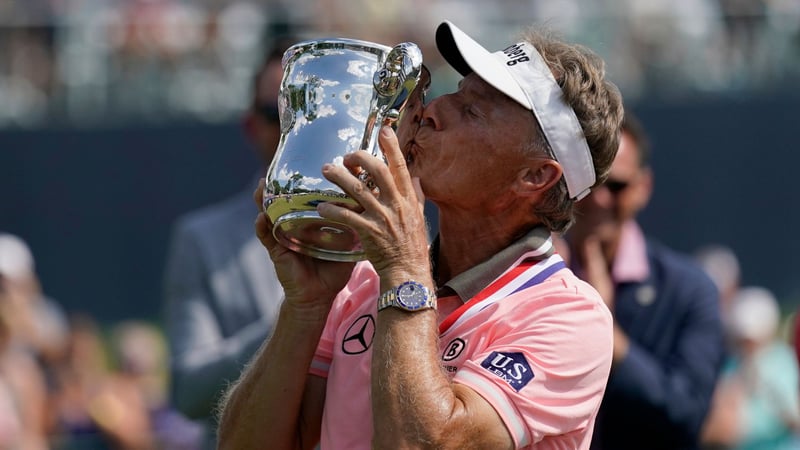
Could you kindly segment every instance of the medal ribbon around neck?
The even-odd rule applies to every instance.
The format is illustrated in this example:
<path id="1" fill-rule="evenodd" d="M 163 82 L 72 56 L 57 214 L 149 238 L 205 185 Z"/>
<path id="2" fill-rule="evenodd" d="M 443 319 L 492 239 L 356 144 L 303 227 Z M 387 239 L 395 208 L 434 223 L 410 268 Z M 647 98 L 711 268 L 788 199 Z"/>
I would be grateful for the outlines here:
<path id="1" fill-rule="evenodd" d="M 488 286 L 449 315 L 439 326 L 440 336 L 453 327 L 464 322 L 487 307 L 509 296 L 522 290 L 541 283 L 553 274 L 566 266 L 560 255 L 554 254 L 543 260 L 530 259 L 540 256 L 541 253 L 534 251 L 523 255 L 518 264 L 507 271 Z"/>

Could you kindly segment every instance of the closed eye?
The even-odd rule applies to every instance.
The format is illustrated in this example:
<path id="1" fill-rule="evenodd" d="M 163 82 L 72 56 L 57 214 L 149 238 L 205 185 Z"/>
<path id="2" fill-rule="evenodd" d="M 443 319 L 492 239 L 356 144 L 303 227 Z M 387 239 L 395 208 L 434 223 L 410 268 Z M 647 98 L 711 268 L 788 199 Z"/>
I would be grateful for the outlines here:
<path id="1" fill-rule="evenodd" d="M 466 105 L 466 109 L 468 114 L 473 117 L 478 118 L 484 118 L 485 116 L 479 108 L 474 104 L 471 103 Z"/>

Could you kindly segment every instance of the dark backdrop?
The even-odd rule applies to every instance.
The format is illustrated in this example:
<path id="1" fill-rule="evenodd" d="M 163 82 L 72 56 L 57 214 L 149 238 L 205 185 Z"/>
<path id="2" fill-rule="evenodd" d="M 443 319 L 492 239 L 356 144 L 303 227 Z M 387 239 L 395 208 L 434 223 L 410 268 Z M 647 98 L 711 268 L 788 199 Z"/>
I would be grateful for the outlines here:
<path id="1" fill-rule="evenodd" d="M 245 188 L 258 166 L 236 122 L 219 125 L 134 126 L 122 129 L 0 131 L 0 230 L 15 233 L 27 240 L 33 250 L 46 292 L 70 310 L 87 311 L 105 322 L 131 317 L 160 318 L 162 268 L 171 224 L 179 214 L 225 197 Z M 740 256 L 745 283 L 765 285 L 773 290 L 788 308 L 799 302 L 800 240 L 794 235 L 800 227 L 796 182 L 800 156 L 794 137 L 800 124 L 797 99 L 779 98 L 759 101 L 719 100 L 690 105 L 646 104 L 632 106 L 650 132 L 654 147 L 655 193 L 650 205 L 641 216 L 641 221 L 652 236 L 687 253 L 711 241 L 731 246 Z"/>
<path id="2" fill-rule="evenodd" d="M 246 187 L 257 170 L 257 162 L 237 124 L 222 125 L 171 125 L 167 127 L 133 127 L 124 129 L 84 130 L 40 130 L 29 132 L 0 132 L 0 230 L 15 233 L 27 240 L 33 251 L 45 291 L 69 309 L 87 311 L 102 320 L 117 320 L 133 316 L 157 319 L 160 312 L 162 271 L 171 224 L 179 214 L 225 197 Z"/>

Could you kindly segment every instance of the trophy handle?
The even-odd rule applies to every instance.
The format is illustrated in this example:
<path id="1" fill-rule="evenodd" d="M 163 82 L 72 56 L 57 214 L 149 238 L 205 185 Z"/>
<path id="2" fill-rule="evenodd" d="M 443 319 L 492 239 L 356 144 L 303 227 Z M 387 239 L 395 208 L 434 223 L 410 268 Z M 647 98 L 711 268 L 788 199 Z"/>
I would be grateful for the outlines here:
<path id="1" fill-rule="evenodd" d="M 421 51 L 417 45 L 413 43 L 406 42 L 397 45 L 390 50 L 381 68 L 376 71 L 373 77 L 373 84 L 378 96 L 377 110 L 383 124 L 392 124 L 397 120 L 411 93 L 415 88 L 420 76 L 423 60 Z"/>
<path id="2" fill-rule="evenodd" d="M 406 42 L 397 45 L 390 50 L 382 66 L 373 75 L 373 86 L 377 95 L 376 113 L 368 120 L 367 133 L 364 137 L 364 143 L 369 142 L 369 132 L 374 129 L 375 122 L 379 122 L 383 125 L 393 125 L 399 118 L 401 113 L 418 82 L 421 74 L 423 59 L 421 51 L 415 43 Z M 366 186 L 370 190 L 374 192 L 378 190 L 370 174 L 363 169 L 357 176 Z"/>

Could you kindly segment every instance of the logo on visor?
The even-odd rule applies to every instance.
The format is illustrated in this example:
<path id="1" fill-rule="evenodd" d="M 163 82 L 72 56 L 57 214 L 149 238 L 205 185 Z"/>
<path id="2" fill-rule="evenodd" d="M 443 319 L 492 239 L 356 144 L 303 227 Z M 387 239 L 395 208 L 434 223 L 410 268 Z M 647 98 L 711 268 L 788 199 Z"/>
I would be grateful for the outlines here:
<path id="1" fill-rule="evenodd" d="M 511 386 L 514 390 L 518 392 L 534 378 L 534 374 L 524 355 L 518 352 L 509 353 L 501 352 L 492 352 L 481 364 L 481 366 L 499 377 Z"/>
<path id="2" fill-rule="evenodd" d="M 509 66 L 513 66 L 517 64 L 517 63 L 530 61 L 530 59 L 523 49 L 521 43 L 517 43 L 510 46 L 504 49 L 503 52 L 506 56 L 508 60 L 505 62 Z"/>

